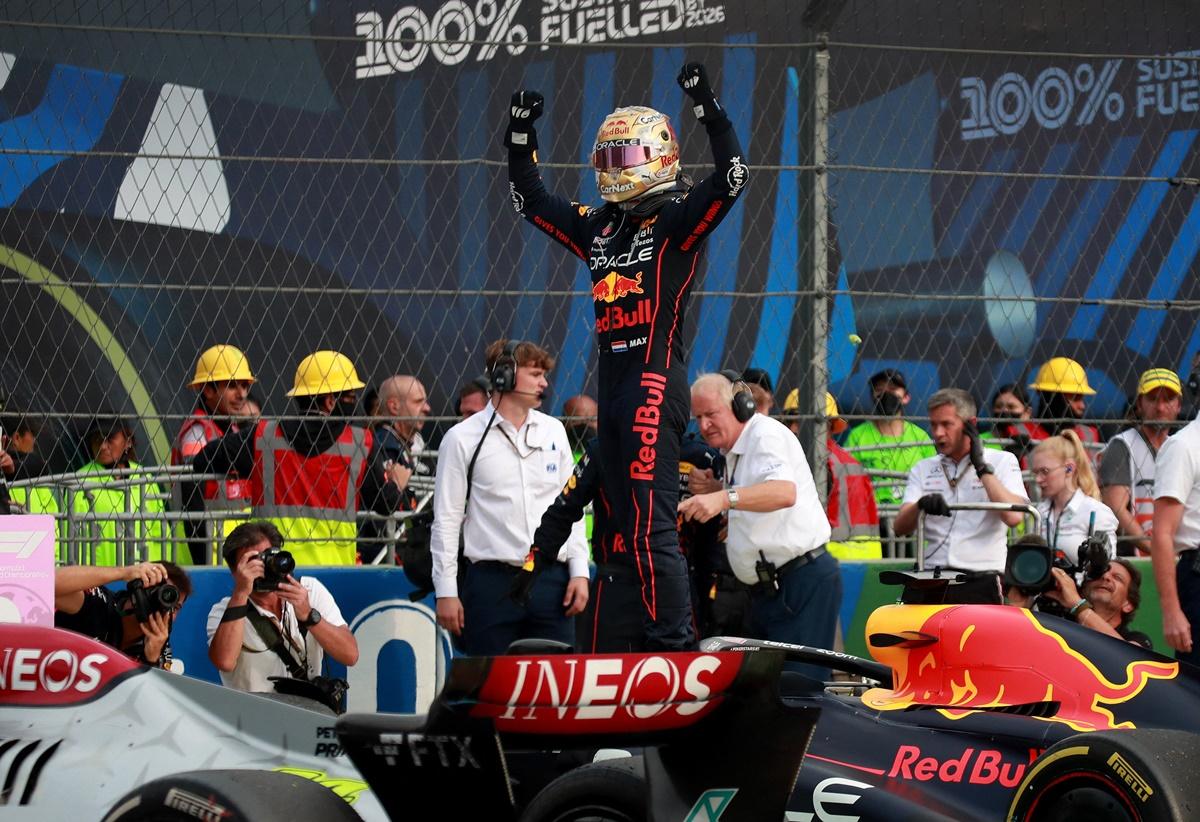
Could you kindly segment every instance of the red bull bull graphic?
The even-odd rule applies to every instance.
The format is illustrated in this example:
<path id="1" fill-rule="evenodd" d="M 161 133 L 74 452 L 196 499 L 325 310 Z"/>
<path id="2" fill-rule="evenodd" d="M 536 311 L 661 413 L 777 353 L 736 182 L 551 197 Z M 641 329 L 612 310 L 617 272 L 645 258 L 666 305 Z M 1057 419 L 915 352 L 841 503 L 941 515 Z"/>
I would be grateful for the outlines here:
<path id="1" fill-rule="evenodd" d="M 642 278 L 642 272 L 638 272 L 634 278 L 625 277 L 611 270 L 605 277 L 597 281 L 593 285 L 592 293 L 594 301 L 599 302 L 612 303 L 631 294 L 644 294 L 641 286 Z"/>
<path id="2" fill-rule="evenodd" d="M 1069 645 L 1065 637 L 1045 625 L 1029 610 L 1008 606 L 971 605 L 931 606 L 897 605 L 878 609 L 867 623 L 867 640 L 873 657 L 894 669 L 893 689 L 871 689 L 861 698 L 868 707 L 888 711 L 923 705 L 939 708 L 944 716 L 954 720 L 986 708 L 1045 705 L 1044 720 L 1064 723 L 1079 731 L 1134 728 L 1133 721 L 1118 721 L 1110 707 L 1133 700 L 1152 680 L 1170 680 L 1179 676 L 1178 662 L 1140 658 L 1126 664 L 1123 681 L 1111 681 L 1094 663 Z M 997 654 L 997 648 L 1013 649 L 1013 654 Z"/>

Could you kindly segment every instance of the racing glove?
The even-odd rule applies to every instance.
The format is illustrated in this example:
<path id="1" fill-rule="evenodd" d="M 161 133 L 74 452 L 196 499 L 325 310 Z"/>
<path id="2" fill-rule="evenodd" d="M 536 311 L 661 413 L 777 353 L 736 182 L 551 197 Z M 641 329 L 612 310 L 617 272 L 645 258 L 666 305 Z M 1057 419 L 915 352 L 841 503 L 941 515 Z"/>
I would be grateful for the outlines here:
<path id="1" fill-rule="evenodd" d="M 937 493 L 932 493 L 921 497 L 917 502 L 918 509 L 928 515 L 946 517 L 951 516 L 951 511 L 943 496 Z"/>
<path id="2" fill-rule="evenodd" d="M 533 123 L 544 113 L 544 97 L 539 92 L 530 90 L 521 90 L 512 95 L 509 108 L 510 118 L 504 139 L 504 145 L 511 150 L 532 152 L 537 149 L 537 138 Z"/>
<path id="3" fill-rule="evenodd" d="M 977 476 L 981 478 L 985 475 L 994 473 L 994 469 L 986 462 L 984 449 L 975 418 L 964 422 L 964 432 L 970 441 L 970 461 L 976 472 Z"/>
<path id="4" fill-rule="evenodd" d="M 719 104 L 709 82 L 705 68 L 701 63 L 687 63 L 682 68 L 677 78 L 677 82 L 686 95 L 693 101 L 693 113 L 701 123 L 708 124 L 725 117 L 725 113 Z"/>
<path id="5" fill-rule="evenodd" d="M 527 554 L 521 569 L 511 584 L 509 594 L 510 598 L 519 605 L 523 607 L 528 604 L 533 586 L 537 576 L 545 565 L 545 559 L 536 545 L 531 547 Z"/>

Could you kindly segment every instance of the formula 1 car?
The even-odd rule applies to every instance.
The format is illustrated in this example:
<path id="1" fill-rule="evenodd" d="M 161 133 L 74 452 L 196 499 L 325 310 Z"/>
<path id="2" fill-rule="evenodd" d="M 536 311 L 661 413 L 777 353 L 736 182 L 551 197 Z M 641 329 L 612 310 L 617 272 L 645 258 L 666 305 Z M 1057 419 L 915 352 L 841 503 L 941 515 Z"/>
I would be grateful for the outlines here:
<path id="1" fill-rule="evenodd" d="M 866 629 L 874 661 L 816 649 L 737 639 L 708 639 L 699 653 L 579 656 L 534 643 L 500 658 L 455 658 L 445 686 L 427 716 L 332 715 L 138 666 L 109 648 L 75 634 L 48 628 L 0 626 L 0 797 L 12 819 L 147 820 L 396 820 L 414 818 L 545 820 L 793 820 L 1081 819 L 1184 820 L 1200 813 L 1200 793 L 1189 773 L 1200 750 L 1200 680 L 1187 666 L 1062 620 L 1006 606 L 900 606 L 876 610 Z M 822 683 L 783 670 L 787 660 L 820 663 L 867 680 L 864 684 Z"/>

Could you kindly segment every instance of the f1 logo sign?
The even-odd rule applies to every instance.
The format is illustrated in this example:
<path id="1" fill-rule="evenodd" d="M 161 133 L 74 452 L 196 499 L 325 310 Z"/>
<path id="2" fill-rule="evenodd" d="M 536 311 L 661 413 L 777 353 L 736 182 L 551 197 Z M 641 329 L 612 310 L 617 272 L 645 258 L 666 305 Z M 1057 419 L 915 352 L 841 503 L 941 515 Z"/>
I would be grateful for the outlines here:
<path id="1" fill-rule="evenodd" d="M 0 532 L 0 554 L 15 554 L 17 559 L 26 559 L 38 548 L 45 534 L 39 530 L 28 531 L 24 530 L 10 530 Z"/>

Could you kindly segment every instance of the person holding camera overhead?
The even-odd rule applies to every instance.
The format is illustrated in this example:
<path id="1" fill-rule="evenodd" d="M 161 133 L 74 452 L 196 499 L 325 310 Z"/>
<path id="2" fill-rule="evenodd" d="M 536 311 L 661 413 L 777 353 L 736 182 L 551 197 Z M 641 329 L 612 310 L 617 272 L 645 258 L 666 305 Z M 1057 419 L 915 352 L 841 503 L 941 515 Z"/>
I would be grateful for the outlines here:
<path id="1" fill-rule="evenodd" d="M 310 682 L 320 675 L 325 653 L 348 667 L 358 662 L 358 646 L 329 590 L 311 574 L 298 579 L 291 575 L 296 563 L 289 552 L 283 550 L 284 539 L 276 525 L 266 521 L 250 521 L 237 526 L 226 539 L 221 551 L 234 579 L 233 593 L 212 606 L 207 623 L 210 661 L 218 668 L 223 685 L 248 692 L 276 692 L 272 677 Z"/>
<path id="2" fill-rule="evenodd" d="M 1062 552 L 1072 565 L 1078 565 L 1080 544 L 1094 536 L 1101 536 L 1111 558 L 1116 556 L 1115 535 L 1119 522 L 1113 511 L 1100 500 L 1100 491 L 1086 450 L 1074 431 L 1067 430 L 1062 434 L 1042 440 L 1032 451 L 1032 471 L 1042 499 L 1037 506 L 1041 516 L 1042 532 L 1052 552 Z"/>
<path id="3" fill-rule="evenodd" d="M 71 566 L 57 568 L 55 574 L 55 626 L 89 636 L 118 649 L 138 662 L 168 670 L 172 667 L 170 633 L 175 616 L 193 590 L 186 571 L 174 563 L 165 561 L 116 567 Z M 114 593 L 104 586 L 123 581 L 127 583 L 126 590 Z"/>

